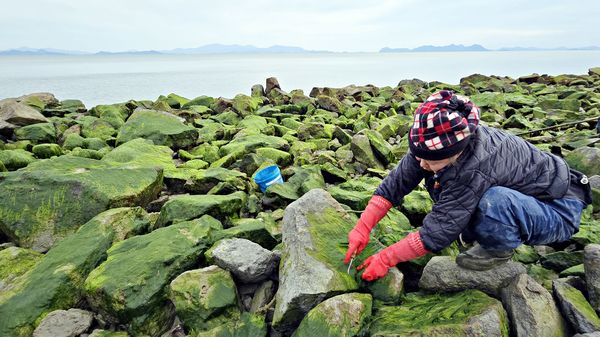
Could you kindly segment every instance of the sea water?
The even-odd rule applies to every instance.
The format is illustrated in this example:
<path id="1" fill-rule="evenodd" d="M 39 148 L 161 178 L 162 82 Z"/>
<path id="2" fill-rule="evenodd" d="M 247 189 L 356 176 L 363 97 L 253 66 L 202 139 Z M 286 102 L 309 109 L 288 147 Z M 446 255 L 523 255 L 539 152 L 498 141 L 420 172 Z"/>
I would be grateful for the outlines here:
<path id="1" fill-rule="evenodd" d="M 191 98 L 203 95 L 231 98 L 240 93 L 249 94 L 252 84 L 265 84 L 265 79 L 273 76 L 277 78 L 283 90 L 303 89 L 307 95 L 314 86 L 340 87 L 352 84 L 358 85 L 395 86 L 400 80 L 416 78 L 426 81 L 439 81 L 451 84 L 458 84 L 460 78 L 476 73 L 487 75 L 509 76 L 515 78 L 533 73 L 554 75 L 563 74 L 586 74 L 589 68 L 600 66 L 600 51 L 508 51 L 504 52 L 441 52 L 419 53 L 313 53 L 291 54 L 210 54 L 188 55 L 107 55 L 63 56 L 0 56 L 0 98 L 14 97 L 33 92 L 51 92 L 59 99 L 81 99 L 88 108 L 96 105 L 122 102 L 132 99 L 140 100 L 145 99 L 155 100 L 158 96 L 173 93 Z"/>

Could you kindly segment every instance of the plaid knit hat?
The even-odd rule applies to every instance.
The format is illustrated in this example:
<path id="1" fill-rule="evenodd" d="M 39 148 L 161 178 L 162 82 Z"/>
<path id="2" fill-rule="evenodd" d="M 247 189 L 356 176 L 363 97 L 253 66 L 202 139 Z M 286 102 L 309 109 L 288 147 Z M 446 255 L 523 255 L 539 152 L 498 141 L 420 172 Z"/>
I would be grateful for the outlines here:
<path id="1" fill-rule="evenodd" d="M 409 133 L 409 146 L 411 151 L 415 156 L 428 160 L 439 160 L 449 158 L 463 150 L 469 142 L 479 122 L 479 108 L 472 103 L 467 97 L 456 95 L 451 91 L 443 90 L 432 95 L 416 109 L 413 125 Z"/>

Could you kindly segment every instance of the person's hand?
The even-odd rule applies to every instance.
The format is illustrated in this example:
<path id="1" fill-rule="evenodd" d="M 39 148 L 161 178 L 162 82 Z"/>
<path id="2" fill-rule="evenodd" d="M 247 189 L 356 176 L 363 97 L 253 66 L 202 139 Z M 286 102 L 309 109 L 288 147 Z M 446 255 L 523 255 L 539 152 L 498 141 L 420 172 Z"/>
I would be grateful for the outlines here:
<path id="1" fill-rule="evenodd" d="M 345 256 L 344 264 L 348 264 L 352 257 L 358 255 L 365 248 L 369 241 L 369 236 L 372 229 L 385 215 L 392 206 L 391 202 L 383 197 L 376 195 L 374 195 L 370 200 L 368 204 L 354 228 L 348 233 L 348 249 Z"/>
<path id="2" fill-rule="evenodd" d="M 372 281 L 384 277 L 388 272 L 390 268 L 401 262 L 408 261 L 421 256 L 425 255 L 428 251 L 425 249 L 421 240 L 419 232 L 412 232 L 398 242 L 367 258 L 362 264 L 357 267 L 357 270 L 365 269 L 361 278 L 367 281 Z"/>
<path id="3" fill-rule="evenodd" d="M 357 267 L 357 271 L 366 268 L 362 275 L 362 278 L 367 281 L 372 281 L 384 277 L 388 272 L 390 267 L 383 261 L 379 252 L 367 258 L 362 264 Z"/>

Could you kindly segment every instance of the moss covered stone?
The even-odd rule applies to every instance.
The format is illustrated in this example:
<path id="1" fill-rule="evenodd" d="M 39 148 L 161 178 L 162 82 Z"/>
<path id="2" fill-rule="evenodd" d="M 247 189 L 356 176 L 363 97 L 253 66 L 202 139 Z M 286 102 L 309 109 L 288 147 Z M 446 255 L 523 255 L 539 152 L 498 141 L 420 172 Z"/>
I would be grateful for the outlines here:
<path id="1" fill-rule="evenodd" d="M 56 129 L 53 123 L 38 123 L 36 124 L 28 125 L 15 130 L 15 135 L 18 140 L 29 140 L 36 143 L 52 143 L 56 141 L 57 135 Z"/>
<path id="2" fill-rule="evenodd" d="M 596 331 L 600 330 L 600 319 L 581 291 L 569 283 L 569 281 L 564 279 L 558 279 L 553 282 L 553 287 L 554 293 L 557 298 L 563 314 L 573 326 L 577 332 L 583 333 Z"/>
<path id="3" fill-rule="evenodd" d="M 267 147 L 285 151 L 289 150 L 289 143 L 285 140 L 279 137 L 257 134 L 254 135 L 249 135 L 235 138 L 226 145 L 222 146 L 219 151 L 220 156 L 224 156 L 236 152 L 243 151 L 243 153 L 248 153 L 260 148 Z"/>
<path id="4" fill-rule="evenodd" d="M 247 189 L 247 178 L 246 174 L 235 170 L 231 170 L 223 168 L 210 168 L 208 169 L 196 170 L 192 171 L 186 179 L 185 187 L 186 191 L 199 194 L 225 194 L 223 193 L 211 193 L 220 184 L 219 190 L 222 191 L 229 190 L 228 194 L 237 191 L 243 191 Z"/>
<path id="5" fill-rule="evenodd" d="M 91 272 L 85 281 L 85 290 L 87 299 L 94 309 L 101 311 L 123 323 L 130 322 L 135 318 L 160 306 L 165 298 L 164 288 L 179 274 L 196 263 L 197 259 L 213 241 L 213 233 L 221 229 L 215 222 L 207 218 L 201 218 L 193 221 L 183 222 L 167 227 L 158 229 L 148 234 L 133 237 L 112 246 L 108 252 L 107 260 Z"/>
<path id="6" fill-rule="evenodd" d="M 40 260 L 42 256 L 40 253 L 28 249 L 17 247 L 9 247 L 0 251 L 0 294 L 0 303 L 7 294 L 10 293 L 13 288 L 17 287 L 23 275 L 35 266 Z"/>
<path id="7" fill-rule="evenodd" d="M 224 217 L 238 213 L 241 208 L 244 204 L 246 200 L 246 194 L 243 192 L 236 192 L 228 195 L 187 195 L 177 196 L 171 199 L 162 207 L 159 218 L 157 221 L 157 226 L 162 227 L 172 223 L 194 219 L 206 214 L 211 215 L 224 221 Z"/>
<path id="8" fill-rule="evenodd" d="M 144 206 L 156 197 L 162 186 L 162 171 L 154 168 L 132 168 L 118 167 L 100 161 L 70 156 L 63 156 L 36 162 L 19 171 L 6 173 L 4 178 L 0 183 L 0 188 L 3 192 L 0 196 L 0 229 L 19 245 L 39 251 L 45 251 L 58 241 L 74 231 L 96 215 L 110 208 L 137 205 Z"/>
<path id="9" fill-rule="evenodd" d="M 155 145 L 149 140 L 138 138 L 123 144 L 114 149 L 103 157 L 102 160 L 104 162 L 127 167 L 155 167 L 162 168 L 166 173 L 175 169 L 175 165 L 172 159 L 173 151 L 169 148 L 165 146 Z"/>
<path id="10" fill-rule="evenodd" d="M 235 308 L 237 305 L 237 293 L 236 286 L 229 272 L 216 266 L 212 266 L 201 269 L 192 270 L 185 272 L 177 277 L 170 283 L 169 292 L 169 297 L 175 305 L 177 314 L 188 330 L 207 330 L 213 328 L 210 324 L 210 319 L 222 313 L 229 308 Z"/>
<path id="11" fill-rule="evenodd" d="M 267 333 L 267 327 L 264 316 L 243 312 L 223 322 L 218 326 L 210 330 L 190 333 L 190 337 L 244 337 L 248 336 L 257 337 L 266 337 Z"/>
<path id="12" fill-rule="evenodd" d="M 569 166 L 582 172 L 589 176 L 596 175 L 600 175 L 600 148 L 588 147 L 581 147 L 571 152 L 565 156 L 565 160 L 569 163 Z"/>
<path id="13" fill-rule="evenodd" d="M 21 149 L 16 149 L 12 150 L 0 150 L 0 160 L 3 164 L 7 170 L 12 171 L 25 167 L 36 160 L 31 152 Z"/>
<path id="14" fill-rule="evenodd" d="M 424 295 L 416 293 L 408 294 L 401 306 L 386 306 L 379 308 L 372 320 L 369 330 L 371 336 L 385 337 L 410 336 L 508 336 L 508 323 L 504 309 L 499 301 L 477 290 L 468 290 L 454 294 L 446 294 Z"/>
<path id="15" fill-rule="evenodd" d="M 95 329 L 89 336 L 90 337 L 130 337 L 130 336 L 127 332 L 123 331 L 111 331 L 99 329 Z"/>
<path id="16" fill-rule="evenodd" d="M 117 144 L 122 144 L 127 142 L 136 138 L 143 138 L 151 140 L 157 145 L 163 145 L 176 148 L 185 147 L 192 145 L 197 141 L 199 134 L 195 128 L 184 124 L 180 118 L 168 113 L 150 110 L 138 110 L 131 115 L 127 121 L 121 128 L 117 136 Z"/>
<path id="17" fill-rule="evenodd" d="M 256 154 L 260 157 L 272 160 L 275 163 L 281 166 L 289 166 L 292 162 L 292 155 L 288 152 L 270 148 L 260 148 L 256 150 Z"/>
<path id="18" fill-rule="evenodd" d="M 9 336 L 28 337 L 46 314 L 57 309 L 70 308 L 83 299 L 82 292 L 83 281 L 94 267 L 105 258 L 106 252 L 111 245 L 141 227 L 148 226 L 144 217 L 145 212 L 138 208 L 123 208 L 109 211 L 98 215 L 84 225 L 75 233 L 63 240 L 50 250 L 32 269 L 22 276 L 25 280 L 16 287 L 7 292 L 3 292 L 0 298 L 0 328 L 0 336 Z"/>
<path id="19" fill-rule="evenodd" d="M 372 300 L 371 296 L 368 294 L 349 293 L 330 298 L 319 304 L 308 313 L 292 336 L 295 337 L 312 337 L 316 336 L 323 337 L 354 336 L 361 335 L 371 314 Z"/>
<path id="20" fill-rule="evenodd" d="M 41 144 L 33 146 L 32 151 L 37 158 L 44 159 L 62 155 L 62 151 L 61 147 L 57 144 Z"/>

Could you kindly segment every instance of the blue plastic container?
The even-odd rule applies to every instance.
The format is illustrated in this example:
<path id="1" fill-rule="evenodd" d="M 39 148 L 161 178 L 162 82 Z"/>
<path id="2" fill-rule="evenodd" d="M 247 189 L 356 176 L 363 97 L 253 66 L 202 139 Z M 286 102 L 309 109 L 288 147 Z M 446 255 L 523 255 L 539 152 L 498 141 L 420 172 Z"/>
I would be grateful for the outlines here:
<path id="1" fill-rule="evenodd" d="M 266 167 L 261 170 L 254 176 L 254 180 L 260 188 L 264 193 L 268 186 L 278 183 L 284 183 L 279 167 L 276 165 L 271 165 Z"/>

